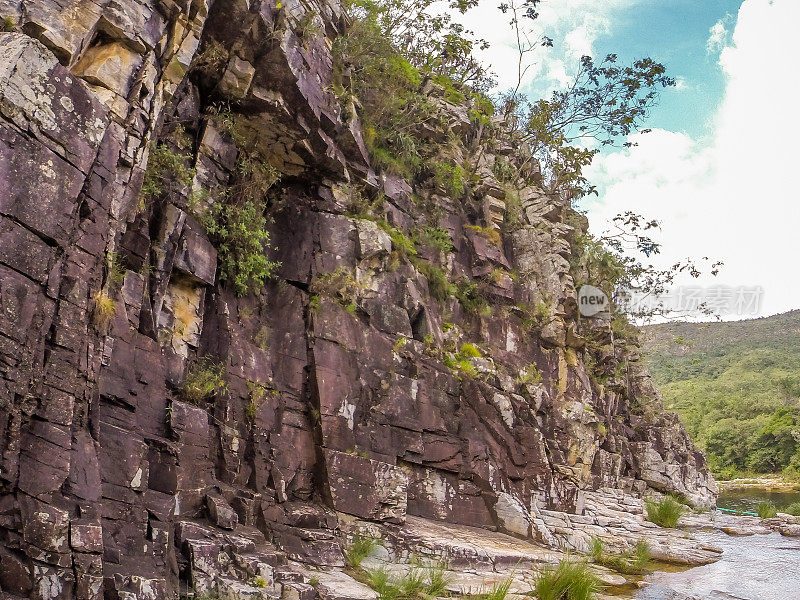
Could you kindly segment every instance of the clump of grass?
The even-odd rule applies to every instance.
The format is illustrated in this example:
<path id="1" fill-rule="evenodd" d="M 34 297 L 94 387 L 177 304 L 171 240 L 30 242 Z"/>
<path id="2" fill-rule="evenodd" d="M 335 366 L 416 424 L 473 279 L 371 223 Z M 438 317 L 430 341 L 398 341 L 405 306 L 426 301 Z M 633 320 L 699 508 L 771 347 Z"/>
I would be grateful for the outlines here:
<path id="1" fill-rule="evenodd" d="M 416 269 L 425 276 L 428 282 L 428 287 L 430 295 L 439 302 L 446 302 L 455 292 L 455 286 L 449 281 L 445 272 L 442 268 L 421 259 L 417 259 L 412 262 Z"/>
<path id="2" fill-rule="evenodd" d="M 414 241 L 418 244 L 447 253 L 453 249 L 452 239 L 447 229 L 440 227 L 426 226 L 414 230 L 413 235 Z"/>
<path id="3" fill-rule="evenodd" d="M 104 325 L 109 322 L 116 312 L 117 306 L 115 300 L 102 290 L 96 293 L 93 298 L 94 303 L 93 314 L 93 320 L 96 326 L 99 327 Z"/>
<path id="4" fill-rule="evenodd" d="M 446 595 L 448 586 L 453 581 L 447 572 L 449 564 L 445 561 L 441 560 L 432 564 L 427 567 L 428 582 L 427 587 L 427 594 L 433 597 L 440 597 Z"/>
<path id="5" fill-rule="evenodd" d="M 258 414 L 258 409 L 266 396 L 269 387 L 261 383 L 251 381 L 247 381 L 247 385 L 249 393 L 249 401 L 245 408 L 245 413 L 248 420 L 252 423 L 254 423 Z"/>
<path id="6" fill-rule="evenodd" d="M 513 579 L 509 577 L 507 579 L 493 583 L 488 589 L 469 596 L 469 600 L 504 600 L 509 594 Z"/>
<path id="7" fill-rule="evenodd" d="M 175 152 L 164 145 L 154 144 L 151 148 L 143 183 L 140 194 L 140 208 L 142 208 L 150 201 L 174 189 L 191 186 L 195 174 L 195 170 L 186 166 L 187 162 L 191 160 L 190 156 Z"/>
<path id="8" fill-rule="evenodd" d="M 398 228 L 391 225 L 386 220 L 379 220 L 375 222 L 384 232 L 388 234 L 392 242 L 394 250 L 404 257 L 412 257 L 417 255 L 416 248 L 414 242 L 408 237 Z"/>
<path id="9" fill-rule="evenodd" d="M 628 551 L 620 553 L 606 553 L 604 549 L 604 543 L 599 537 L 592 538 L 590 554 L 594 562 L 624 574 L 641 574 L 645 572 L 652 559 L 652 557 L 649 546 L 645 540 L 640 540 L 632 551 Z"/>
<path id="10" fill-rule="evenodd" d="M 531 363 L 521 371 L 517 379 L 517 383 L 521 385 L 541 383 L 543 379 L 542 375 L 535 363 Z"/>
<path id="11" fill-rule="evenodd" d="M 378 543 L 375 538 L 366 536 L 356 535 L 348 548 L 345 552 L 345 558 L 348 565 L 352 568 L 356 568 L 360 566 L 364 559 L 372 553 L 376 548 Z"/>
<path id="12" fill-rule="evenodd" d="M 310 291 L 314 296 L 325 295 L 333 298 L 350 313 L 353 314 L 357 312 L 357 301 L 359 293 L 362 291 L 362 287 L 351 272 L 342 266 L 333 271 L 328 273 L 317 274 L 313 279 L 310 285 Z M 312 310 L 316 310 L 316 307 L 312 306 Z"/>
<path id="13" fill-rule="evenodd" d="M 671 496 L 668 496 L 657 502 L 650 500 L 646 500 L 647 519 L 652 522 L 662 527 L 673 528 L 676 526 L 678 520 L 684 511 L 683 506 Z"/>
<path id="14" fill-rule="evenodd" d="M 783 511 L 788 514 L 796 516 L 800 516 L 800 502 L 794 502 L 786 507 Z"/>
<path id="15" fill-rule="evenodd" d="M 261 576 L 257 576 L 250 581 L 250 585 L 257 588 L 262 589 L 267 588 L 268 584 L 267 580 Z"/>
<path id="16" fill-rule="evenodd" d="M 436 162 L 431 167 L 433 178 L 437 186 L 450 196 L 456 198 L 462 197 L 466 189 L 464 178 L 465 174 L 463 168 L 457 165 L 452 165 L 442 162 Z"/>
<path id="17" fill-rule="evenodd" d="M 489 305 L 477 283 L 471 281 L 463 280 L 455 287 L 455 295 L 466 312 L 474 315 L 487 316 L 491 314 L 491 309 Z"/>
<path id="18" fill-rule="evenodd" d="M 447 564 L 443 562 L 438 562 L 426 567 L 415 565 L 403 575 L 391 575 L 384 566 L 369 570 L 365 572 L 364 582 L 377 592 L 380 600 L 429 600 L 446 594 L 450 579 L 447 574 Z"/>
<path id="19" fill-rule="evenodd" d="M 478 358 L 482 357 L 480 350 L 474 344 L 470 343 L 463 343 L 460 348 L 459 353 L 462 357 L 471 358 Z"/>
<path id="20" fill-rule="evenodd" d="M 539 573 L 534 586 L 535 595 L 538 600 L 591 600 L 600 589 L 599 581 L 590 571 L 588 565 L 584 562 L 577 562 L 562 560 L 557 567 L 546 568 Z"/>
<path id="21" fill-rule="evenodd" d="M 6 16 L 2 18 L 2 20 L 0 23 L 0 32 L 16 32 L 16 24 L 15 20 L 11 17 Z"/>
<path id="22" fill-rule="evenodd" d="M 215 361 L 209 355 L 199 358 L 190 368 L 181 388 L 181 395 L 187 402 L 198 403 L 208 399 L 227 390 L 227 384 L 225 380 L 226 369 L 224 363 Z"/>
<path id="23" fill-rule="evenodd" d="M 777 510 L 775 505 L 770 501 L 763 501 L 759 502 L 755 509 L 756 512 L 760 518 L 772 518 L 777 516 Z"/>
<path id="24" fill-rule="evenodd" d="M 108 267 L 108 279 L 114 283 L 119 283 L 123 281 L 126 273 L 126 265 L 124 260 L 118 253 L 112 252 L 108 252 L 106 256 Z"/>
<path id="25" fill-rule="evenodd" d="M 476 225 L 466 225 L 465 227 L 483 237 L 490 243 L 496 246 L 500 246 L 502 243 L 502 239 L 500 233 L 496 229 L 489 227 L 484 227 Z"/>

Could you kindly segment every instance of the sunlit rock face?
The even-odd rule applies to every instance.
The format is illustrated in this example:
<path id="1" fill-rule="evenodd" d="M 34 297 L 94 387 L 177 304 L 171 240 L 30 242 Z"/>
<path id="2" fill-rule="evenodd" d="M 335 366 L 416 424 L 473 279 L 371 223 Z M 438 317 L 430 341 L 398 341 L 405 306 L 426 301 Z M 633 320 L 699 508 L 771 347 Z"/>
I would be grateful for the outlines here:
<path id="1" fill-rule="evenodd" d="M 188 590 L 215 590 L 240 597 L 307 597 L 310 588 L 291 572 L 287 559 L 318 565 L 343 565 L 340 525 L 352 517 L 401 527 L 408 515 L 501 531 L 551 545 L 583 546 L 588 538 L 558 516 L 584 517 L 600 487 L 633 498 L 655 491 L 679 493 L 700 506 L 714 503 L 716 485 L 676 417 L 666 413 L 631 340 L 615 340 L 608 322 L 578 317 L 569 241 L 587 225 L 566 203 L 534 186 L 513 190 L 494 179 L 495 158 L 514 160 L 514 147 L 498 119 L 495 144 L 480 139 L 467 111 L 430 93 L 457 136 L 450 160 L 477 165 L 469 199 L 453 198 L 430 181 L 410 182 L 372 168 L 357 115 L 342 108 L 332 90 L 331 40 L 346 26 L 337 2 L 190 2 L 113 0 L 108 2 L 0 1 L 0 15 L 13 21 L 16 31 L 0 33 L 0 544 L 0 589 L 13 597 L 168 599 Z M 218 247 L 198 218 L 198 206 L 223 202 L 241 152 L 219 113 L 230 111 L 282 177 L 263 201 L 271 221 L 270 257 L 282 265 L 257 294 L 237 296 L 218 268 Z M 193 176 L 147 202 L 139 194 L 156 141 L 182 155 Z M 436 301 L 419 261 L 441 265 L 458 286 L 474 283 L 488 310 L 470 311 L 454 297 Z M 191 402 L 183 391 L 188 371 L 204 356 L 223 363 L 225 385 L 213 397 Z M 450 252 L 419 245 L 413 261 L 389 233 L 441 226 L 453 240 Z M 355 188 L 383 199 L 383 223 L 352 210 Z M 478 347 L 465 368 L 446 360 L 466 343 Z M 320 283 L 345 272 L 348 294 Z M 543 306 L 534 320 L 525 307 Z"/>

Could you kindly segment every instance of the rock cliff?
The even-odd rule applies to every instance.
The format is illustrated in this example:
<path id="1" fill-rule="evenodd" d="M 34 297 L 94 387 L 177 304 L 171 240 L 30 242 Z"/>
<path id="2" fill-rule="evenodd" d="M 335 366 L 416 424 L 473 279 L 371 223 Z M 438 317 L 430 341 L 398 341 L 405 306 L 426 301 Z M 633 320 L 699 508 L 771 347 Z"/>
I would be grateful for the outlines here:
<path id="1" fill-rule="evenodd" d="M 613 525 L 608 506 L 640 513 L 643 494 L 673 491 L 700 505 L 714 504 L 715 484 L 675 415 L 665 414 L 633 340 L 616 337 L 608 321 L 577 316 L 571 241 L 587 224 L 566 202 L 534 186 L 498 181 L 496 161 L 514 161 L 536 170 L 499 118 L 488 129 L 429 82 L 423 83 L 446 128 L 431 127 L 430 136 L 451 136 L 451 159 L 477 165 L 467 193 L 431 176 L 405 180 L 373 168 L 356 111 L 333 94 L 331 42 L 347 25 L 336 0 L 208 0 L 0 0 L 0 186 L 0 589 L 11 597 L 165 599 L 194 590 L 221 590 L 235 597 L 342 597 L 351 582 L 309 585 L 299 565 L 342 566 L 344 539 L 360 524 L 424 547 L 424 522 L 476 527 L 555 547 L 585 550 L 589 536 Z M 260 184 L 276 275 L 247 294 L 222 266 L 232 251 L 203 215 L 216 214 L 233 188 Z M 269 161 L 269 173 L 242 170 L 246 151 Z"/>

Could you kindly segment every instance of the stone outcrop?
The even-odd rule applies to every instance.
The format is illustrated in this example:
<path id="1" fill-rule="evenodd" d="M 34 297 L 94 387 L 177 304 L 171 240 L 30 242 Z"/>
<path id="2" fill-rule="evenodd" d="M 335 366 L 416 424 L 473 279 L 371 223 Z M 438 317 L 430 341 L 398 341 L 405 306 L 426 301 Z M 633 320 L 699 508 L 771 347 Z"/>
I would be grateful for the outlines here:
<path id="1" fill-rule="evenodd" d="M 422 519 L 510 534 L 533 542 L 584 549 L 588 534 L 608 528 L 600 488 L 640 513 L 643 494 L 672 491 L 699 505 L 714 504 L 715 482 L 675 416 L 666 414 L 631 341 L 615 339 L 609 323 L 577 317 L 569 240 L 587 225 L 565 202 L 530 184 L 512 191 L 492 174 L 495 158 L 512 159 L 513 143 L 500 138 L 492 151 L 474 146 L 476 127 L 464 110 L 431 93 L 459 139 L 458 153 L 478 164 L 470 200 L 452 198 L 428 181 L 408 181 L 373 169 L 357 117 L 342 108 L 332 90 L 331 40 L 347 26 L 337 1 L 212 0 L 208 2 L 0 0 L 0 13 L 16 30 L 0 33 L 0 581 L 5 595 L 46 599 L 158 599 L 211 590 L 237 598 L 374 598 L 334 572 L 310 587 L 304 569 L 344 565 L 342 523 L 351 518 L 377 523 L 395 538 Z M 277 276 L 256 293 L 239 297 L 218 270 L 218 251 L 196 208 L 221 203 L 235 178 L 240 147 L 224 121 L 229 113 L 283 178 L 263 200 L 271 225 L 270 257 L 281 263 Z M 493 314 L 477 313 L 453 297 L 437 302 L 419 262 L 409 260 L 395 234 L 426 225 L 445 228 L 454 243 L 449 253 L 421 247 L 419 260 L 441 264 L 453 280 L 483 296 Z M 157 142 L 179 154 L 192 174 L 145 202 L 140 192 Z M 200 400 L 184 393 L 187 373 L 206 356 L 224 364 L 224 385 Z M 353 211 L 354 188 L 385 199 L 381 218 Z M 468 373 L 447 361 L 467 341 L 480 349 Z M 336 272 L 345 274 L 345 295 L 320 283 Z M 527 308 L 546 307 L 534 324 Z M 438 222 L 420 209 L 433 204 Z M 514 229 L 499 225 L 512 212 Z"/>

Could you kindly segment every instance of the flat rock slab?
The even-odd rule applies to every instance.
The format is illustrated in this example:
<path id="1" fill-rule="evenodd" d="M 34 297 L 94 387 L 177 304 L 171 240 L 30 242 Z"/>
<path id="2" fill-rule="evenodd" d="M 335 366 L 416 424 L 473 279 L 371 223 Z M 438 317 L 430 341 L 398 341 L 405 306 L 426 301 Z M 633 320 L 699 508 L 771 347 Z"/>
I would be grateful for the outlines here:
<path id="1" fill-rule="evenodd" d="M 460 525 L 451 524 L 413 516 L 408 516 L 404 527 L 393 535 L 392 541 L 401 548 L 405 548 L 410 552 L 423 552 L 427 550 L 430 555 L 444 557 L 454 566 L 471 566 L 478 569 L 493 568 L 503 570 L 507 567 L 516 565 L 555 564 L 561 559 L 562 554 L 531 542 L 508 535 L 483 529 Z"/>
<path id="2" fill-rule="evenodd" d="M 378 593 L 339 570 L 316 570 L 297 563 L 292 565 L 294 570 L 302 575 L 307 583 L 312 582 L 321 600 L 378 600 Z"/>

